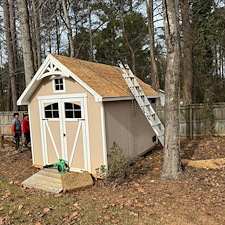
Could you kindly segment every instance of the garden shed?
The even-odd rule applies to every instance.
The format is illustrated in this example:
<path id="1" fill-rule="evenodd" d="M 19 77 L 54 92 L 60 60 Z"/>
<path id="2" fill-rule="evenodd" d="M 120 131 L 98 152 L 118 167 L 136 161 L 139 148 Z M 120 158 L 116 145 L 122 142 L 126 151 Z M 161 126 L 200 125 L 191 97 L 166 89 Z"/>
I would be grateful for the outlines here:
<path id="1" fill-rule="evenodd" d="M 39 167 L 57 162 L 59 158 L 66 159 L 69 163 L 71 171 L 87 171 L 95 175 L 96 169 L 103 165 L 108 168 L 108 153 L 114 142 L 123 150 L 123 154 L 127 156 L 131 156 L 141 154 L 151 148 L 157 143 L 157 139 L 152 129 L 140 108 L 136 103 L 122 75 L 122 70 L 118 67 L 61 56 L 57 55 L 49 54 L 28 85 L 18 100 L 18 105 L 28 105 L 30 123 L 32 147 L 32 158 L 34 166 Z M 150 100 L 154 108 L 155 100 L 159 97 L 158 93 L 138 78 L 138 81 L 142 88 L 145 94 Z"/>

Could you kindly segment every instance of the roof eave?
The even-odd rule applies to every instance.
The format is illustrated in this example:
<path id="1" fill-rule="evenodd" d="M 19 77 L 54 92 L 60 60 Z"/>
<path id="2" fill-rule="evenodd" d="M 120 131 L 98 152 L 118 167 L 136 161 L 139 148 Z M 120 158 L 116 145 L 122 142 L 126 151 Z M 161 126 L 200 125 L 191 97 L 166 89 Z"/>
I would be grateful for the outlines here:
<path id="1" fill-rule="evenodd" d="M 103 97 L 102 100 L 103 102 L 112 101 L 119 101 L 128 100 L 132 100 L 135 98 L 132 96 L 128 96 L 124 97 Z M 145 96 L 148 98 L 158 98 L 161 96 L 157 95 L 153 95 L 149 96 Z"/>

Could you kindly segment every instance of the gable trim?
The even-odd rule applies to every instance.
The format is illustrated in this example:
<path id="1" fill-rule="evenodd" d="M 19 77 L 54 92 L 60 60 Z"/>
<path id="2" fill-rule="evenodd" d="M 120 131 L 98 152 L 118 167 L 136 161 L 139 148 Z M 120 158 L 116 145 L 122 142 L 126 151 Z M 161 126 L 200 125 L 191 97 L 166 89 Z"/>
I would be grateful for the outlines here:
<path id="1" fill-rule="evenodd" d="M 17 105 L 28 105 L 29 103 L 29 99 L 32 95 L 34 91 L 38 86 L 41 82 L 42 78 L 52 75 L 58 75 L 66 77 L 70 77 L 73 79 L 91 94 L 93 95 L 96 101 L 102 101 L 102 97 L 84 82 L 73 73 L 53 56 L 49 54 L 30 82 L 25 89 L 17 101 Z M 46 69 L 50 71 L 45 73 L 44 73 Z"/>

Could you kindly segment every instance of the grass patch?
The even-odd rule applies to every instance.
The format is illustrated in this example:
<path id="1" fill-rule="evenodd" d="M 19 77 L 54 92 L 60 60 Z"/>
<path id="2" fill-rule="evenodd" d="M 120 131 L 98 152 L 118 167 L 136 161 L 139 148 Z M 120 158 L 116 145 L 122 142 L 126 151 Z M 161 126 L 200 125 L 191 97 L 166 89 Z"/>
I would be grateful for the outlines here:
<path id="1" fill-rule="evenodd" d="M 134 221 L 134 217 L 129 209 L 120 205 L 113 205 L 109 202 L 104 200 L 95 200 L 91 199 L 91 196 L 87 196 L 87 198 L 79 199 L 76 194 L 64 195 L 65 194 L 59 195 L 49 194 L 30 190 L 26 191 L 17 186 L 16 186 L 5 181 L 0 176 L 0 196 L 2 201 L 0 203 L 0 221 L 4 224 L 10 223 L 15 224 L 35 224 L 39 222 L 42 224 L 73 224 L 82 225 L 103 224 L 107 225 L 116 224 L 122 224 L 127 225 L 138 224 Z M 76 216 L 73 216 L 74 212 Z"/>

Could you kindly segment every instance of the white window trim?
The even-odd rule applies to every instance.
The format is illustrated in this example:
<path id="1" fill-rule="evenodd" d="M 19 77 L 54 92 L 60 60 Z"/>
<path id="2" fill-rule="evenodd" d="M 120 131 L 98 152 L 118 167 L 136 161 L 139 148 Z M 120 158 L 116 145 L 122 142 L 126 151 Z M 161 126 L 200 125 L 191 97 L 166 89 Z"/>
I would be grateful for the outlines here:
<path id="1" fill-rule="evenodd" d="M 58 95 L 51 95 L 41 96 L 37 96 L 37 99 L 40 100 L 47 100 L 47 102 L 50 100 L 56 99 L 56 100 L 60 99 L 75 98 L 87 98 L 87 93 L 81 93 L 79 94 L 74 94 Z"/>
<path id="2" fill-rule="evenodd" d="M 77 105 L 80 106 L 80 109 L 78 110 L 73 111 L 75 110 L 66 110 L 66 109 L 64 106 L 65 110 L 65 118 L 64 116 L 66 122 L 67 121 L 79 121 L 84 120 L 84 114 L 83 116 L 84 112 L 83 114 L 82 110 L 83 112 L 82 105 Z M 81 113 L 81 117 L 79 118 L 74 118 L 76 117 L 72 118 L 66 118 L 66 112 L 68 111 L 75 112 L 76 111 Z M 76 103 L 72 103 L 70 104 L 74 104 Z M 66 103 L 65 101 L 64 103 Z"/>
<path id="3" fill-rule="evenodd" d="M 66 91 L 65 78 L 60 76 L 58 76 L 52 79 L 53 90 L 53 93 L 65 93 Z M 55 87 L 55 80 L 58 79 L 62 79 L 63 83 L 63 90 L 56 90 Z"/>

